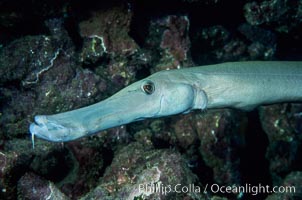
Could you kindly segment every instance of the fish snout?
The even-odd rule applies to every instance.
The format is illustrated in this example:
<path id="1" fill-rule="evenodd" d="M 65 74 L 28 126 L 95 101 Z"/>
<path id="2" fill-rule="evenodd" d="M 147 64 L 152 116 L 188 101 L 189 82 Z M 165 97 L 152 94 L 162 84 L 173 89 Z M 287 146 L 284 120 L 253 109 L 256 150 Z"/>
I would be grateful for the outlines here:
<path id="1" fill-rule="evenodd" d="M 51 141 L 58 142 L 62 142 L 66 140 L 66 139 L 70 134 L 70 128 L 66 127 L 55 120 L 51 120 L 47 119 L 47 116 L 43 115 L 39 115 L 34 117 L 34 122 L 30 124 L 29 130 L 32 135 L 33 136 L 37 136 L 37 137 Z"/>

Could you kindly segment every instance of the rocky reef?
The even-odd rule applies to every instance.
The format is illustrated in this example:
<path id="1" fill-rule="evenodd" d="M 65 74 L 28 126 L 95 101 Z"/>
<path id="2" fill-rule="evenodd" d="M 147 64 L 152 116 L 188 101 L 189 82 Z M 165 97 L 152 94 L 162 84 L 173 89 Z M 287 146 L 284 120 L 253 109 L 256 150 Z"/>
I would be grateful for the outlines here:
<path id="1" fill-rule="evenodd" d="M 233 61 L 262 60 L 302 60 L 302 0 L 236 0 L 231 2 L 224 0 L 176 0 L 171 3 L 156 0 L 147 2 L 134 0 L 94 1 L 62 1 L 38 0 L 26 1 L 0 1 L 0 192 L 0 199 L 127 199 L 131 200 L 154 199 L 268 199 L 302 199 L 302 105 L 298 102 L 262 106 L 250 112 L 226 109 L 198 111 L 187 114 L 137 122 L 103 131 L 98 134 L 67 143 L 53 143 L 37 139 L 33 148 L 28 128 L 36 114 L 54 114 L 82 107 L 101 101 L 128 85 L 158 71 Z M 251 188 L 258 185 L 280 188 L 277 192 L 241 192 L 234 189 L 243 186 Z M 219 186 L 231 186 L 232 192 L 214 190 Z M 295 191 L 285 191 L 286 188 L 295 188 Z"/>

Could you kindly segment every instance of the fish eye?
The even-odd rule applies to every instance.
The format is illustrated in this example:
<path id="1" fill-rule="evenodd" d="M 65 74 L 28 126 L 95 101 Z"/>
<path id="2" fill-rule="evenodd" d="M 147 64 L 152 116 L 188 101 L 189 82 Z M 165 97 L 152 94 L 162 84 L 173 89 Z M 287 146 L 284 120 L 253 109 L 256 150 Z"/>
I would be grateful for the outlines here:
<path id="1" fill-rule="evenodd" d="M 153 82 L 149 81 L 147 81 L 143 83 L 141 87 L 141 88 L 143 91 L 144 92 L 149 95 L 153 93 L 155 91 L 155 87 Z"/>

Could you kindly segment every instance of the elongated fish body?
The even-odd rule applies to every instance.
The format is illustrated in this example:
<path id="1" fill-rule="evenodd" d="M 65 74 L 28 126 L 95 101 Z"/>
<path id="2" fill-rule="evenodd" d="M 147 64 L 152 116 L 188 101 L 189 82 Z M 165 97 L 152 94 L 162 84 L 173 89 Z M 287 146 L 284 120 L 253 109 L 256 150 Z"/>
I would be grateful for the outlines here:
<path id="1" fill-rule="evenodd" d="M 87 107 L 63 113 L 52 115 L 39 115 L 35 117 L 35 123 L 30 124 L 30 130 L 31 134 L 50 141 L 61 142 L 73 140 L 84 136 L 93 134 L 105 129 L 129 123 L 147 118 L 153 118 L 167 116 L 182 113 L 187 113 L 194 109 L 203 109 L 222 108 L 226 107 L 246 110 L 250 110 L 259 105 L 276 103 L 281 102 L 302 101 L 302 62 L 274 61 L 251 61 L 249 62 L 233 62 L 204 66 L 165 71 L 158 72 L 142 80 L 136 82 L 123 89 L 114 95 L 105 100 Z"/>
<path id="2" fill-rule="evenodd" d="M 207 96 L 208 100 L 207 108 L 221 108 L 226 107 L 237 108 L 246 110 L 250 110 L 259 105 L 291 101 L 302 101 L 302 62 L 297 62 L 257 61 L 249 62 L 233 62 L 201 67 L 183 69 L 183 71 L 187 71 L 195 75 L 195 84 L 200 86 Z"/>

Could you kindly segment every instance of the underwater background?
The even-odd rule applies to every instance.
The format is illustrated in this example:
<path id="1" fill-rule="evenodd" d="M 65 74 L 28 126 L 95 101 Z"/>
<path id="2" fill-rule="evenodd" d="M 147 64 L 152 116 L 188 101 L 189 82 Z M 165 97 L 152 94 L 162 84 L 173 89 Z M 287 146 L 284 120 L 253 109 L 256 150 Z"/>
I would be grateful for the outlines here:
<path id="1" fill-rule="evenodd" d="M 251 112 L 228 109 L 197 111 L 184 115 L 141 121 L 103 131 L 98 134 L 65 143 L 53 143 L 36 138 L 34 148 L 28 128 L 35 115 L 58 113 L 86 106 L 103 100 L 128 85 L 158 71 L 219 63 L 230 61 L 275 60 L 302 61 L 302 0 L 187 0 L 161 1 L 117 0 L 111 1 L 73 0 L 0 0 L 0 199 L 107 199 L 161 199 L 165 200 L 176 199 L 211 199 L 220 200 L 243 199 L 302 199 L 302 103 L 285 103 L 259 107 Z M 297 191 L 272 193 L 264 192 L 226 192 L 209 190 L 210 186 L 260 186 L 294 186 Z M 183 186 L 181 192 L 167 192 L 169 187 Z M 139 189 L 148 184 L 158 189 L 153 192 L 152 187 Z"/>

